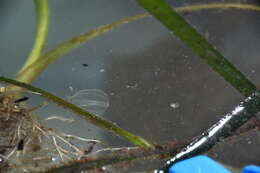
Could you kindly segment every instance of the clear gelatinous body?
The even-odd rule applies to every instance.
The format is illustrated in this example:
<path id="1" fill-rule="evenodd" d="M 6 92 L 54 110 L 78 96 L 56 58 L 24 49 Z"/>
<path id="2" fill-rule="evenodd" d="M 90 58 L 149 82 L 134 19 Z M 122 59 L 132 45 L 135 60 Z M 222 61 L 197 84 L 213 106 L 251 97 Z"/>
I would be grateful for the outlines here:
<path id="1" fill-rule="evenodd" d="M 109 107 L 109 99 L 107 94 L 101 90 L 97 89 L 83 89 L 85 90 L 80 90 L 75 93 L 75 94 L 71 96 L 67 96 L 67 97 L 69 100 L 69 101 L 78 106 L 86 110 L 91 113 L 99 115 L 103 115 L 108 107 Z"/>

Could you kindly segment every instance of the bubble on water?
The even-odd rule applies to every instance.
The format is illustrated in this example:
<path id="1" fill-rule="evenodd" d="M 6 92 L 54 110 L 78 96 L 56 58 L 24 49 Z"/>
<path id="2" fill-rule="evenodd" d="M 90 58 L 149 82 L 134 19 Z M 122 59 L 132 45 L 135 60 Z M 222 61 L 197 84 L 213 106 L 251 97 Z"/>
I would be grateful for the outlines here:
<path id="1" fill-rule="evenodd" d="M 132 85 L 128 85 L 128 83 L 125 87 L 128 89 L 136 89 L 138 86 L 137 82 L 136 84 Z"/>
<path id="2" fill-rule="evenodd" d="M 58 162 L 59 159 L 55 157 L 51 157 L 51 161 L 55 163 L 59 163 Z"/>
<path id="3" fill-rule="evenodd" d="M 80 90 L 75 93 L 75 94 L 71 96 L 67 96 L 68 100 L 74 104 L 86 110 L 91 113 L 99 115 L 103 115 L 109 106 L 109 99 L 107 94 L 101 90 L 97 89 L 83 89 L 85 90 Z"/>
<path id="4" fill-rule="evenodd" d="M 175 103 L 171 103 L 170 106 L 171 108 L 176 109 L 180 107 L 180 104 L 176 102 Z"/>
<path id="5" fill-rule="evenodd" d="M 0 155 L 0 163 L 3 163 L 5 161 L 4 156 Z"/>
<path id="6" fill-rule="evenodd" d="M 71 93 L 72 92 L 74 91 L 74 88 L 71 86 L 68 87 Z"/>
<path id="7" fill-rule="evenodd" d="M 249 145 L 253 143 L 252 142 L 250 138 L 246 138 L 247 145 L 248 143 Z"/>

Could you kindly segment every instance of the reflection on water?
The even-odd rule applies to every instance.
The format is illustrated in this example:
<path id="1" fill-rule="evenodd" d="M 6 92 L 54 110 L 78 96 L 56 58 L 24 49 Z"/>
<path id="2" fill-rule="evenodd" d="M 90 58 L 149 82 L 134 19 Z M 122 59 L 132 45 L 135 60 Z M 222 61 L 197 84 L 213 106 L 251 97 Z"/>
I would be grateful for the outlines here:
<path id="1" fill-rule="evenodd" d="M 71 96 L 67 96 L 68 100 L 74 104 L 86 110 L 91 113 L 99 115 L 103 115 L 108 107 L 109 107 L 109 99 L 107 94 L 101 90 L 97 89 L 83 89 L 85 90 L 80 90 L 75 93 L 75 94 Z"/>

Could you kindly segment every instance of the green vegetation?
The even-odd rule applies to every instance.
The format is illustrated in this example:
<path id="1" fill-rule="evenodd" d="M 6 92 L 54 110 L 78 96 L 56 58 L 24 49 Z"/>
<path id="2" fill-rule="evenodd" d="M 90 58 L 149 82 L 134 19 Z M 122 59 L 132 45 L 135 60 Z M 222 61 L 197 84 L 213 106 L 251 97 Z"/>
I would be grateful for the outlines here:
<path id="1" fill-rule="evenodd" d="M 6 82 L 11 84 L 6 90 L 18 90 L 22 93 L 24 89 L 39 93 L 47 99 L 52 101 L 86 119 L 96 126 L 103 128 L 125 138 L 130 142 L 145 149 L 154 150 L 158 149 L 154 144 L 119 127 L 108 121 L 86 111 L 42 89 L 29 85 L 39 74 L 58 59 L 75 48 L 115 28 L 133 21 L 144 18 L 151 15 L 155 17 L 177 37 L 193 50 L 193 52 L 205 61 L 211 69 L 215 71 L 239 92 L 246 97 L 256 90 L 255 85 L 243 74 L 225 57 L 210 43 L 200 34 L 183 18 L 176 12 L 191 12 L 208 9 L 219 8 L 236 8 L 240 9 L 260 11 L 259 7 L 254 5 L 248 4 L 222 3 L 206 4 L 196 5 L 184 7 L 172 8 L 163 0 L 136 0 L 139 4 L 145 8 L 149 13 L 138 15 L 117 21 L 97 28 L 75 37 L 46 52 L 43 52 L 48 35 L 49 13 L 48 0 L 34 0 L 37 18 L 37 28 L 34 45 L 28 58 L 17 74 L 16 81 L 5 77 L 0 77 L 0 81 Z M 129 160 L 137 159 L 147 155 L 143 154 L 143 156 L 131 157 L 131 159 L 122 157 L 111 158 L 110 162 L 97 162 L 98 166 Z M 65 165 L 73 169 L 74 163 Z M 77 163 L 77 166 L 83 165 L 86 162 Z M 48 170 L 45 172 L 59 172 L 54 170 Z M 87 169 L 96 168 L 95 163 L 94 166 Z M 66 172 L 62 168 L 61 171 Z"/>

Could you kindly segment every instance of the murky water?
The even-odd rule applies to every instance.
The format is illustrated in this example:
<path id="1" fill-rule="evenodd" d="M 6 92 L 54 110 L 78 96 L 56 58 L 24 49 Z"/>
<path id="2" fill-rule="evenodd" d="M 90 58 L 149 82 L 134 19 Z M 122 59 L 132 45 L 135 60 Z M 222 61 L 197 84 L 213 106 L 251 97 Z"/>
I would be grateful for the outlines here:
<path id="1" fill-rule="evenodd" d="M 163 143 L 174 140 L 184 141 L 198 135 L 213 124 L 244 98 L 213 71 L 179 40 L 153 18 L 149 18 L 126 25 L 93 40 L 81 46 L 57 61 L 46 69 L 32 84 L 50 91 L 93 113 L 101 115 L 126 129 L 154 142 Z M 212 10 L 183 14 L 187 19 L 218 48 L 221 52 L 256 84 L 260 83 L 259 72 L 260 66 L 259 51 L 259 13 L 235 10 Z M 119 19 L 145 12 L 134 1 L 124 0 L 114 0 L 86 1 L 82 0 L 68 1 L 50 1 L 51 17 L 51 29 L 46 49 L 53 48 L 56 44 L 101 25 L 110 23 Z M 14 77 L 17 71 L 30 51 L 33 41 L 35 25 L 33 1 L 1 0 L 0 5 L 0 61 L 0 73 L 5 76 Z M 229 141 L 218 147 L 215 159 L 228 164 L 240 167 L 246 164 L 251 164 L 259 162 L 259 134 L 248 134 L 246 140 L 242 138 L 231 145 Z M 96 128 L 74 116 L 76 125 L 64 125 L 61 130 L 74 131 L 85 135 L 87 130 L 92 132 L 90 136 L 96 136 L 110 146 L 131 146 L 128 142 Z M 61 107 L 56 107 L 48 110 L 47 115 L 57 114 L 61 116 L 65 115 L 66 111 L 60 113 Z M 178 6 L 196 3 L 194 1 L 187 0 L 183 1 L 167 1 L 173 5 Z M 155 165 L 143 163 L 138 170 L 153 169 Z M 51 122 L 52 127 L 59 127 L 57 122 Z M 68 86 L 75 88 L 73 92 L 68 91 Z M 81 64 L 88 64 L 86 67 Z"/>

